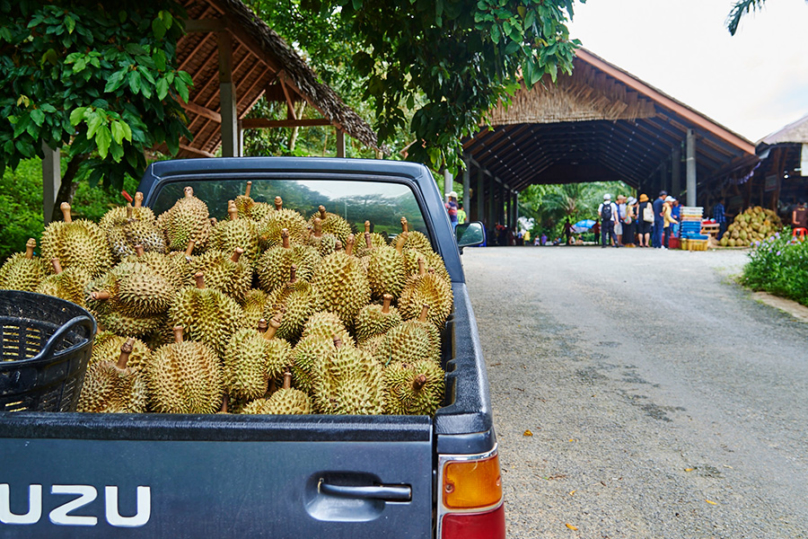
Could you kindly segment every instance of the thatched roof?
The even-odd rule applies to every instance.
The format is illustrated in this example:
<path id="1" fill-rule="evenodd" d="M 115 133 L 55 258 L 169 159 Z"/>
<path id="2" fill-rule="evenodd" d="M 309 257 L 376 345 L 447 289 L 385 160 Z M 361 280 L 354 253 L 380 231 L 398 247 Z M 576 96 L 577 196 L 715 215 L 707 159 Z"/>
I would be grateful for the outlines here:
<path id="1" fill-rule="evenodd" d="M 798 120 L 769 135 L 758 141 L 757 146 L 760 147 L 761 145 L 770 146 L 777 144 L 789 143 L 804 144 L 808 144 L 808 114 Z"/>
<path id="2" fill-rule="evenodd" d="M 179 67 L 191 74 L 194 82 L 187 108 L 189 127 L 194 136 L 193 142 L 182 141 L 180 156 L 195 157 L 213 155 L 221 143 L 220 123 L 219 66 L 216 30 L 230 33 L 232 41 L 232 78 L 236 91 L 238 119 L 243 119 L 260 97 L 266 94 L 268 99 L 286 101 L 281 82 L 285 85 L 290 101 L 304 100 L 323 115 L 323 122 L 334 126 L 369 147 L 379 150 L 376 133 L 362 118 L 346 105 L 330 87 L 318 81 L 317 76 L 284 40 L 239 0 L 188 0 L 185 5 L 188 15 L 188 22 L 197 22 L 217 26 L 209 31 L 191 31 L 179 41 L 177 53 Z"/>

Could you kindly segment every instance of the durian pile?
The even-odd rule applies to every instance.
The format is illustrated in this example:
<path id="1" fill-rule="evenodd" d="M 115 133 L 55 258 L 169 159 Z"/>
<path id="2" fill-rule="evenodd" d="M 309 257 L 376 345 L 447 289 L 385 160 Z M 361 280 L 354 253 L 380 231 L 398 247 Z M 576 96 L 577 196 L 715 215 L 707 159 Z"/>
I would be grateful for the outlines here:
<path id="1" fill-rule="evenodd" d="M 0 269 L 0 288 L 32 291 L 67 299 L 91 310 L 99 325 L 78 408 L 82 412 L 120 413 L 367 414 L 432 415 L 443 401 L 445 387 L 440 334 L 453 307 L 451 283 L 443 262 L 423 233 L 408 230 L 407 220 L 402 217 L 402 231 L 391 244 L 366 221 L 364 234 L 354 234 L 348 221 L 322 207 L 308 218 L 286 207 L 278 196 L 272 205 L 254 201 L 249 195 L 251 181 L 244 193 L 228 203 L 229 219 L 218 222 L 210 218 L 207 205 L 186 188 L 184 197 L 159 217 L 143 206 L 140 192 L 133 205 L 111 209 L 98 223 L 71 219 L 70 205 L 62 204 L 64 221 L 51 223 L 42 234 L 40 259 L 34 255 L 36 240 L 29 240 L 26 252 L 14 255 Z"/>
<path id="2" fill-rule="evenodd" d="M 723 247 L 746 247 L 768 238 L 781 231 L 783 227 L 781 220 L 774 211 L 757 206 L 749 208 L 736 216 L 733 222 L 728 226 L 726 231 L 719 243 Z"/>

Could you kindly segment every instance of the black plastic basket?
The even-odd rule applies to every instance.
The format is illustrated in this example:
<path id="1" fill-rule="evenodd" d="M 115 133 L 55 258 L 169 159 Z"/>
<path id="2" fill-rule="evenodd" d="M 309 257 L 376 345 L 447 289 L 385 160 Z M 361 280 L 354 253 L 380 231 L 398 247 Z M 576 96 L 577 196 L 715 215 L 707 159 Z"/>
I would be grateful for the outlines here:
<path id="1" fill-rule="evenodd" d="M 93 338 L 96 331 L 96 322 L 89 312 L 73 303 L 50 296 L 26 292 L 0 290 L 0 412 L 24 411 L 75 411 L 92 349 Z"/>

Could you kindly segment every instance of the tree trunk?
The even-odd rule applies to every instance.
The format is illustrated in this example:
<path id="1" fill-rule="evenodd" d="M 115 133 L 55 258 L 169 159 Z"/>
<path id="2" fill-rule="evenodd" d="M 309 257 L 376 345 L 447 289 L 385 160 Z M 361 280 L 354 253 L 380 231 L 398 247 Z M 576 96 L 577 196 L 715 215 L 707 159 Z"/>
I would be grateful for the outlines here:
<path id="1" fill-rule="evenodd" d="M 294 127 L 291 134 L 289 144 L 289 148 L 290 152 L 294 152 L 299 132 L 300 127 Z M 306 105 L 306 101 L 301 101 L 298 107 L 296 107 L 295 113 L 298 118 L 302 118 L 305 110 Z"/>
<path id="2" fill-rule="evenodd" d="M 75 156 L 69 162 L 65 170 L 52 212 L 51 222 L 59 221 L 63 220 L 63 216 L 60 207 L 63 202 L 72 204 L 75 193 L 79 183 L 74 181 L 80 165 L 86 158 L 86 156 Z"/>

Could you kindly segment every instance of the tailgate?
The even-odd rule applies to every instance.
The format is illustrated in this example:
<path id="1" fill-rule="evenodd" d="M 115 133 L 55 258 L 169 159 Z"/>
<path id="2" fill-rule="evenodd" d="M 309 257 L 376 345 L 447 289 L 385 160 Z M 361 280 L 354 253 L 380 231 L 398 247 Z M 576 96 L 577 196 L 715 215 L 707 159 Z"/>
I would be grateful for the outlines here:
<path id="1" fill-rule="evenodd" d="M 432 492 L 433 446 L 431 421 L 427 417 L 273 416 L 102 416 L 79 414 L 0 414 L 0 537 L 107 537 L 121 533 L 136 537 L 329 537 L 429 537 L 432 533 Z"/>

